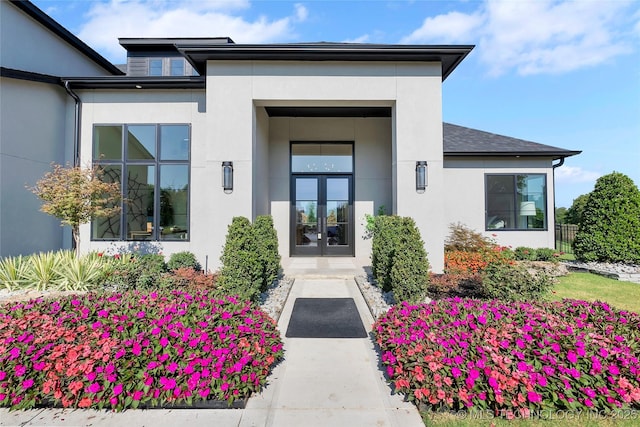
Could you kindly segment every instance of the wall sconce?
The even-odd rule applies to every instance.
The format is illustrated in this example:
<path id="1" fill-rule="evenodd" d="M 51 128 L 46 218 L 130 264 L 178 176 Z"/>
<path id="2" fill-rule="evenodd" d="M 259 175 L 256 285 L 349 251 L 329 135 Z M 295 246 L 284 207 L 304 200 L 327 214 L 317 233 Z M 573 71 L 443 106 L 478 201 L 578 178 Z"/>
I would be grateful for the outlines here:
<path id="1" fill-rule="evenodd" d="M 427 185 L 427 161 L 416 161 L 416 191 L 419 193 L 424 193 Z"/>
<path id="2" fill-rule="evenodd" d="M 222 186 L 226 194 L 232 193 L 233 189 L 233 163 L 230 161 L 223 161 L 222 164 Z"/>

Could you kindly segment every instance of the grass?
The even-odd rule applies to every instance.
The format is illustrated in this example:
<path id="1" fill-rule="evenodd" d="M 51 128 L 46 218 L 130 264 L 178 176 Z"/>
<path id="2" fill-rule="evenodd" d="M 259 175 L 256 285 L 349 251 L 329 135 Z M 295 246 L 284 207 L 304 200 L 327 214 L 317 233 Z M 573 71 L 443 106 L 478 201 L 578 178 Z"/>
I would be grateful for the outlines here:
<path id="1" fill-rule="evenodd" d="M 503 418 L 492 418 L 491 412 L 469 412 L 461 411 L 457 413 L 442 413 L 426 412 L 421 413 L 425 426 L 452 427 L 482 427 L 486 426 L 505 427 L 553 427 L 557 426 L 564 427 L 632 427 L 637 426 L 640 420 L 640 411 L 626 410 L 621 410 L 617 417 L 607 417 L 601 416 L 596 413 L 580 413 L 561 411 L 543 411 L 538 418 L 507 420 Z"/>
<path id="2" fill-rule="evenodd" d="M 605 302 L 616 308 L 640 313 L 640 284 L 610 279 L 602 276 L 590 273 L 580 273 L 576 272 L 560 278 L 558 283 L 553 290 L 552 300 L 560 300 L 564 298 L 580 299 L 587 301 L 593 301 L 597 300 Z"/>

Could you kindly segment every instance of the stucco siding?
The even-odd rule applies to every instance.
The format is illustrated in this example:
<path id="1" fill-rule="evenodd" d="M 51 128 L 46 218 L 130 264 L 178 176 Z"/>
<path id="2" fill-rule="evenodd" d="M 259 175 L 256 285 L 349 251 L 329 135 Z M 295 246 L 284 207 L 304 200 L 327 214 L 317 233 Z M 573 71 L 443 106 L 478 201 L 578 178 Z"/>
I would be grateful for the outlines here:
<path id="1" fill-rule="evenodd" d="M 50 75 L 70 77 L 75 76 L 91 76 L 108 75 L 108 72 L 20 10 L 6 1 L 0 1 L 0 63 L 4 67 Z"/>
<path id="2" fill-rule="evenodd" d="M 227 200 L 238 193 L 224 194 L 221 184 L 221 163 L 217 159 L 216 151 L 220 148 L 211 144 L 210 133 L 207 129 L 204 91 L 120 91 L 116 93 L 97 91 L 83 91 L 79 93 L 83 101 L 83 122 L 81 135 L 82 155 L 83 164 L 91 163 L 93 132 L 93 124 L 191 124 L 191 153 L 190 210 L 189 241 L 140 242 L 130 241 L 90 241 L 90 225 L 81 226 L 82 252 L 105 251 L 109 253 L 140 250 L 163 253 L 167 257 L 176 252 L 185 251 L 192 251 L 201 263 L 212 269 L 217 268 L 230 218 Z M 238 177 L 237 168 L 234 177 Z"/>
<path id="3" fill-rule="evenodd" d="M 555 243 L 553 219 L 553 209 L 554 205 L 553 192 L 553 170 L 550 159 L 535 158 L 531 159 L 502 159 L 494 158 L 480 159 L 467 158 L 463 159 L 446 159 L 444 163 L 444 175 L 446 184 L 444 194 L 445 215 L 446 225 L 459 222 L 494 239 L 501 245 L 516 247 L 520 246 L 553 248 Z M 547 222 L 548 226 L 547 230 L 485 230 L 485 174 L 546 174 Z"/>
<path id="4" fill-rule="evenodd" d="M 62 88 L 48 84 L 31 82 L 7 78 L 0 78 L 1 95 L 0 102 L 0 193 L 0 256 L 16 255 L 57 249 L 70 245 L 70 240 L 64 239 L 65 233 L 58 220 L 38 211 L 41 205 L 38 198 L 24 187 L 31 186 L 50 169 L 51 161 L 62 164 L 72 158 L 72 136 L 68 130 L 73 128 L 73 105 Z"/>

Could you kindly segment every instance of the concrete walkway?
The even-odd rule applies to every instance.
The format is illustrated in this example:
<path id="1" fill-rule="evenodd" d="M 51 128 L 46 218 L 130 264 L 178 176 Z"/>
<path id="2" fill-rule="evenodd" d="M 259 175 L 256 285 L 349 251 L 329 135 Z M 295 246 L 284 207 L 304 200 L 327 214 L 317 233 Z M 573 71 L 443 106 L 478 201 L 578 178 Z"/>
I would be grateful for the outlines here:
<path id="1" fill-rule="evenodd" d="M 333 426 L 398 426 L 407 427 L 424 425 L 414 405 L 403 401 L 399 395 L 393 395 L 378 366 L 378 357 L 371 338 L 359 339 L 314 339 L 284 337 L 285 361 L 275 368 L 269 379 L 270 383 L 262 393 L 250 399 L 242 417 L 240 426 Z M 279 321 L 279 327 L 284 336 L 292 312 L 295 299 L 299 297 L 310 298 L 354 298 L 366 330 L 370 332 L 373 319 L 353 279 L 333 279 L 305 278 L 296 280 Z"/>
<path id="2" fill-rule="evenodd" d="M 244 410 L 225 409 L 220 410 L 128 410 L 122 413 L 104 411 L 51 409 L 10 412 L 0 408 L 0 426 L 18 425 L 41 426 L 181 426 L 273 426 L 277 427 L 300 426 L 310 427 L 315 426 L 385 426 L 420 427 L 424 425 L 415 406 L 392 394 L 378 366 L 378 356 L 372 339 L 309 339 L 284 337 L 296 297 L 314 298 L 353 297 L 366 329 L 369 333 L 373 320 L 353 278 L 354 274 L 364 274 L 354 258 L 348 263 L 339 259 L 332 260 L 312 258 L 297 260 L 285 267 L 288 275 L 297 277 L 279 320 L 278 326 L 282 333 L 286 359 L 276 367 L 268 379 L 268 385 L 261 393 L 250 398 Z M 330 266 L 337 262 L 342 268 Z"/>

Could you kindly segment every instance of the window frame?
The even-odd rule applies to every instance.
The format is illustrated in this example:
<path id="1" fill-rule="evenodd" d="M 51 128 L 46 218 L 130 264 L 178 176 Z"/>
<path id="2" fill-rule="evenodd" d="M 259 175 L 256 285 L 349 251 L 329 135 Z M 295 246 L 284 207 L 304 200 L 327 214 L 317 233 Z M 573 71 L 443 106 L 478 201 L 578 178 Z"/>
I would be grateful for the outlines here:
<path id="1" fill-rule="evenodd" d="M 519 232 L 532 232 L 549 231 L 548 194 L 548 173 L 542 173 L 512 172 L 514 173 L 485 173 L 484 182 L 484 196 L 485 200 L 484 219 L 484 225 L 485 231 L 490 232 L 514 231 Z M 489 206 L 489 194 L 488 190 L 489 186 L 489 177 L 494 177 L 496 176 L 510 176 L 513 180 L 513 188 L 512 197 L 514 208 L 518 203 L 518 198 L 517 177 L 522 176 L 530 177 L 534 176 L 543 177 L 544 181 L 544 189 L 543 193 L 544 201 L 544 208 L 543 227 L 539 228 L 489 228 L 488 218 Z M 519 215 L 519 208 L 515 210 L 516 219 Z"/>
<path id="2" fill-rule="evenodd" d="M 148 239 L 133 239 L 128 236 L 129 231 L 127 222 L 128 208 L 126 202 L 121 202 L 119 238 L 95 238 L 93 233 L 94 221 L 90 223 L 91 228 L 90 235 L 92 241 L 160 242 L 189 242 L 191 238 L 191 169 L 192 125 L 188 123 L 93 123 L 92 134 L 92 164 L 99 166 L 117 166 L 121 167 L 120 186 L 121 193 L 124 199 L 128 193 L 128 171 L 129 165 L 138 166 L 154 166 L 154 189 L 160 189 L 161 167 L 165 165 L 181 165 L 187 167 L 187 175 L 186 216 L 187 230 L 185 239 L 161 239 L 160 226 L 160 207 L 161 199 L 159 190 L 154 192 L 153 206 L 154 210 L 153 219 L 154 228 Z M 128 159 L 128 126 L 155 126 L 155 145 L 156 151 L 154 159 Z M 173 160 L 162 160 L 161 145 L 161 130 L 162 126 L 183 126 L 187 128 L 188 136 L 187 159 Z M 121 145 L 121 156 L 120 160 L 110 159 L 103 160 L 95 158 L 95 142 L 96 128 L 106 126 L 118 126 L 122 128 Z"/>
<path id="3" fill-rule="evenodd" d="M 170 58 L 169 61 L 169 71 L 168 75 L 171 76 L 185 76 L 186 66 L 186 62 L 184 58 Z M 174 64 L 180 64 L 182 70 L 181 74 L 174 74 Z"/>
<path id="4" fill-rule="evenodd" d="M 148 71 L 147 75 L 150 76 L 156 77 L 163 76 L 164 63 L 163 58 L 148 58 Z M 152 67 L 152 63 L 157 60 L 160 64 L 160 74 L 153 74 L 151 73 Z"/>

